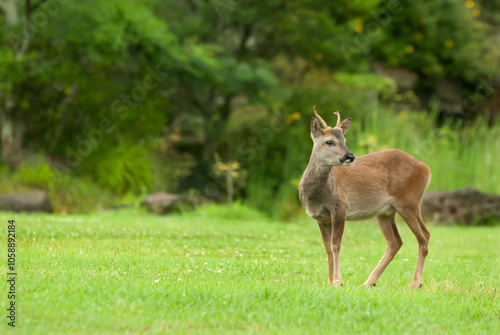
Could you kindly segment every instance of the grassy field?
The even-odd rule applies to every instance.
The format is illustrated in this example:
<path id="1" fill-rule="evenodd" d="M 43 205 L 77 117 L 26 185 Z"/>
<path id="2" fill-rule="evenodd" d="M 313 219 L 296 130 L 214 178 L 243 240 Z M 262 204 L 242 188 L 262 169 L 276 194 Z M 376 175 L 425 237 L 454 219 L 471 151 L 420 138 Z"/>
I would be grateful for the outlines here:
<path id="1" fill-rule="evenodd" d="M 192 214 L 164 217 L 148 216 L 134 209 L 91 215 L 28 215 L 0 213 L 0 220 L 6 228 L 8 219 L 16 219 L 18 273 L 16 303 L 17 309 L 16 334 L 122 334 L 275 333 L 298 334 L 311 333 L 380 334 L 500 334 L 499 273 L 500 227 L 428 227 L 432 235 L 424 276 L 424 287 L 418 291 L 409 289 L 416 263 L 417 242 L 403 222 L 398 224 L 405 245 L 381 278 L 375 289 L 361 286 L 384 253 L 385 241 L 375 221 L 347 223 L 341 257 L 344 288 L 327 287 L 327 262 L 319 231 L 315 223 L 305 217 L 294 223 L 270 222 L 256 213 L 241 208 L 233 212 L 217 207 L 210 207 Z M 0 306 L 6 316 L 8 286 L 5 279 L 0 286 Z M 8 334 L 7 318 L 2 316 L 0 333 Z M 4 278 L 8 268 L 3 261 L 1 269 Z M 5 237 L 0 248 L 6 251 Z"/>

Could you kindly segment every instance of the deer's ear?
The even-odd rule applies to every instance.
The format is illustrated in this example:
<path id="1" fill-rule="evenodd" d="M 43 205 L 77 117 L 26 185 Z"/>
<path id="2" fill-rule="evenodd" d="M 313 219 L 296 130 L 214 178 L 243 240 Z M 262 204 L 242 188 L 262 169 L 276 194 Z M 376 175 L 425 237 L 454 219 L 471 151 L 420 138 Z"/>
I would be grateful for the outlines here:
<path id="1" fill-rule="evenodd" d="M 317 118 L 316 117 L 312 117 L 311 124 L 311 136 L 314 138 L 319 136 L 322 132 L 321 126 Z"/>
<path id="2" fill-rule="evenodd" d="M 340 127 L 342 130 L 343 134 L 346 134 L 348 131 L 350 127 L 352 119 L 351 118 L 347 118 L 341 122 Z"/>

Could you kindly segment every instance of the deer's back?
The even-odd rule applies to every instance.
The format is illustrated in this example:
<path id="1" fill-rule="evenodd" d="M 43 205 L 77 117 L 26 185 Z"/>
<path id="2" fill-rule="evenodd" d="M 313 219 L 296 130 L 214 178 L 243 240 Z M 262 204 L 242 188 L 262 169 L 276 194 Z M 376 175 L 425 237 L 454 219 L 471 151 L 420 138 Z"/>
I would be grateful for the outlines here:
<path id="1" fill-rule="evenodd" d="M 360 220 L 383 214 L 388 215 L 395 211 L 396 202 L 403 202 L 412 206 L 419 205 L 426 187 L 430 179 L 430 170 L 428 166 L 405 152 L 395 149 L 390 149 L 357 157 L 354 163 L 349 166 L 339 166 L 333 167 L 331 172 L 335 181 L 335 188 L 343 193 L 349 204 L 347 215 L 347 220 Z"/>

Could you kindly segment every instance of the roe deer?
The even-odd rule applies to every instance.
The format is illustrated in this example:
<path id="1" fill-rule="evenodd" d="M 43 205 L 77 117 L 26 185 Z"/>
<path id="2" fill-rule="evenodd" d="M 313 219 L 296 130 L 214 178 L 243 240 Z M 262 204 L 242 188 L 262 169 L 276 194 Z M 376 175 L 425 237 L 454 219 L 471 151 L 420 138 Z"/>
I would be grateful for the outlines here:
<path id="1" fill-rule="evenodd" d="M 395 149 L 386 150 L 357 157 L 347 148 L 344 136 L 350 128 L 351 118 L 341 121 L 340 115 L 337 111 L 337 125 L 330 128 L 313 107 L 315 116 L 311 122 L 311 136 L 314 143 L 310 160 L 299 184 L 299 193 L 300 199 L 307 209 L 307 214 L 318 222 L 328 257 L 329 271 L 329 283 L 340 287 L 343 283 L 340 270 L 339 255 L 344 228 L 345 220 L 361 220 L 376 217 L 380 228 L 387 241 L 387 249 L 382 259 L 364 284 L 366 286 L 375 286 L 380 276 L 402 246 L 402 241 L 396 226 L 395 217 L 396 212 L 403 218 L 417 239 L 419 248 L 417 265 L 411 288 L 420 288 L 422 284 L 422 276 L 430 235 L 421 217 L 420 204 L 431 175 L 429 167 L 405 152 Z"/>

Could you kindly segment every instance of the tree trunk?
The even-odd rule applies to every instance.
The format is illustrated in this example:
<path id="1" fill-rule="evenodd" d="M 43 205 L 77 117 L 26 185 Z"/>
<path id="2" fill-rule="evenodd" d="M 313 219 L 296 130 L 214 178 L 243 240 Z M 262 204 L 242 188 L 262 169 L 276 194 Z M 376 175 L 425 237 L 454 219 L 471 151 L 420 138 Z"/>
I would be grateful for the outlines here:
<path id="1" fill-rule="evenodd" d="M 2 148 L 2 160 L 12 169 L 16 168 L 22 159 L 23 149 L 23 138 L 26 129 L 24 123 L 20 120 L 16 120 L 12 113 L 7 112 L 7 102 L 2 106 L 0 108 L 0 132 Z"/>
<path id="2" fill-rule="evenodd" d="M 0 8 L 4 11 L 5 15 L 5 24 L 8 26 L 18 25 L 19 21 L 18 6 L 19 0 L 2 0 L 4 1 L 0 1 Z"/>
<path id="3" fill-rule="evenodd" d="M 21 160 L 23 145 L 23 139 L 26 128 L 23 122 L 20 118 L 15 116 L 16 102 L 16 97 L 10 95 L 13 93 L 4 90 L 0 92 L 0 98 L 3 102 L 0 106 L 0 136 L 2 148 L 2 160 L 6 162 L 10 168 L 15 168 Z M 6 27 L 13 27 L 19 24 L 19 0 L 0 0 L 0 8 L 4 13 Z M 28 38 L 23 38 L 21 42 L 21 47 L 18 45 L 11 45 L 16 60 L 22 59 L 27 49 L 29 42 Z M 13 36 L 8 35 L 10 43 Z M 0 78 L 0 80 L 4 80 L 9 78 Z M 26 3 L 29 5 L 29 1 Z"/>

